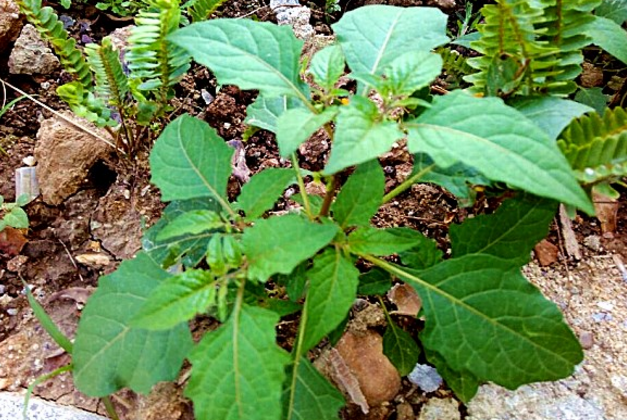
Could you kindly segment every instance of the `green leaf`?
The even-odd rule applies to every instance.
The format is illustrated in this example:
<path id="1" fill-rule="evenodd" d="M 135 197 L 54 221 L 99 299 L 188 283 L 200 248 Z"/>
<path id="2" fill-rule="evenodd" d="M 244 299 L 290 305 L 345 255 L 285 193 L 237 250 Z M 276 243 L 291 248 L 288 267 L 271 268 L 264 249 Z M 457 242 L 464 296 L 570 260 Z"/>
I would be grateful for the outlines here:
<path id="1" fill-rule="evenodd" d="M 316 83 L 324 89 L 331 90 L 339 79 L 344 74 L 345 66 L 345 60 L 341 46 L 334 44 L 326 47 L 314 54 L 310 64 L 309 71 L 313 76 Z"/>
<path id="2" fill-rule="evenodd" d="M 340 324 L 347 314 L 355 300 L 358 283 L 359 272 L 351 260 L 343 256 L 341 252 L 331 248 L 314 258 L 314 265 L 307 273 L 309 284 L 304 311 L 306 316 L 299 331 L 302 342 L 300 349 L 302 354 L 317 345 L 319 341 Z"/>
<path id="3" fill-rule="evenodd" d="M 276 345 L 275 326 L 280 317 L 273 312 L 255 307 L 244 306 L 240 308 L 236 307 L 228 320 L 215 331 L 207 333 L 189 357 L 192 364 L 192 373 L 185 393 L 194 403 L 195 417 L 201 419 L 224 420 L 280 420 L 282 411 L 281 400 L 286 365 L 290 360 L 288 355 Z"/>
<path id="4" fill-rule="evenodd" d="M 160 230 L 156 238 L 159 242 L 176 237 L 186 235 L 196 235 L 214 229 L 221 227 L 225 224 L 216 212 L 209 210 L 196 210 L 184 213 L 177 217 Z"/>
<path id="5" fill-rule="evenodd" d="M 388 255 L 409 250 L 421 243 L 424 237 L 421 233 L 409 228 L 395 228 L 379 229 L 371 227 L 360 227 L 348 235 L 348 242 L 351 252 L 361 255 Z"/>
<path id="6" fill-rule="evenodd" d="M 217 19 L 193 24 L 178 30 L 167 38 L 175 44 L 187 50 L 197 62 L 210 68 L 221 85 L 232 84 L 244 89 L 258 89 L 262 95 L 273 96 L 287 95 L 297 97 L 305 102 L 307 89 L 299 74 L 299 62 L 303 42 L 295 37 L 291 28 L 287 26 L 279 26 L 264 22 L 257 22 L 247 19 Z"/>
<path id="7" fill-rule="evenodd" d="M 73 349 L 73 345 L 69 338 L 66 337 L 57 326 L 45 310 L 34 297 L 28 285 L 24 283 L 24 289 L 26 292 L 27 298 L 35 316 L 44 329 L 62 349 L 71 355 Z"/>
<path id="8" fill-rule="evenodd" d="M 592 108 L 577 102 L 565 99 L 561 99 L 556 97 L 518 97 L 508 103 L 545 131 L 551 140 L 556 140 L 561 132 L 573 119 L 593 110 Z"/>
<path id="9" fill-rule="evenodd" d="M 15 204 L 20 207 L 22 207 L 28 204 L 29 203 L 33 200 L 29 195 L 29 194 L 24 193 L 17 197 L 16 200 Z M 0 204 L 2 204 L 1 201 Z"/>
<path id="10" fill-rule="evenodd" d="M 4 215 L 3 219 L 6 224 L 11 227 L 21 229 L 25 229 L 29 227 L 28 216 L 24 210 L 17 206 L 12 208 L 8 213 Z"/>
<path id="11" fill-rule="evenodd" d="M 182 263 L 187 267 L 195 267 L 204 257 L 208 242 L 215 233 L 212 231 L 207 231 L 192 235 L 187 235 L 180 237 L 163 240 L 156 240 L 162 229 L 178 217 L 190 211 L 199 210 L 204 210 L 218 212 L 219 206 L 216 201 L 210 198 L 198 198 L 184 201 L 175 201 L 169 204 L 165 209 L 160 220 L 156 224 L 146 231 L 142 239 L 142 247 L 157 264 L 167 266 L 171 265 L 182 257 Z"/>
<path id="12" fill-rule="evenodd" d="M 284 216 L 257 221 L 254 226 L 244 231 L 242 242 L 249 264 L 249 278 L 265 282 L 271 275 L 279 273 L 288 274 L 300 263 L 315 254 L 332 240 L 339 229 L 334 225 L 323 225 L 311 222 L 298 215 L 292 214 Z"/>
<path id="13" fill-rule="evenodd" d="M 367 272 L 360 275 L 359 278 L 358 295 L 383 295 L 392 287 L 392 276 L 386 271 L 377 267 L 375 267 Z"/>
<path id="14" fill-rule="evenodd" d="M 276 201 L 287 187 L 291 184 L 295 182 L 295 175 L 293 169 L 281 168 L 268 168 L 254 175 L 249 182 L 244 185 L 238 198 L 238 202 L 241 208 L 245 213 L 248 220 L 262 216 L 267 210 L 271 209 Z"/>
<path id="15" fill-rule="evenodd" d="M 139 253 L 135 259 L 123 262 L 115 273 L 100 278 L 98 290 L 88 300 L 82 313 L 73 348 L 74 381 L 78 389 L 88 396 L 97 397 L 111 394 L 124 387 L 146 394 L 157 382 L 173 380 L 178 374 L 184 359 L 192 345 L 191 335 L 185 323 L 168 330 L 155 332 L 131 327 L 130 322 L 152 291 L 170 276 L 144 253 Z"/>
<path id="16" fill-rule="evenodd" d="M 393 320 L 389 319 L 388 325 L 383 336 L 383 353 L 387 356 L 390 361 L 396 368 L 401 376 L 405 376 L 413 370 L 418 360 L 420 352 L 417 344 L 410 334 L 405 331 L 394 324 Z"/>
<path id="17" fill-rule="evenodd" d="M 511 390 L 529 382 L 556 380 L 571 375 L 575 367 L 584 357 L 576 337 L 564 322 L 559 309 L 521 275 L 519 268 L 495 256 L 483 254 L 470 254 L 459 258 L 450 259 L 419 273 L 414 273 L 407 269 L 392 268 L 393 273 L 416 288 L 422 300 L 426 325 L 420 336 L 423 346 L 440 354 L 452 370 L 469 372 L 481 381 L 492 381 Z"/>
<path id="18" fill-rule="evenodd" d="M 395 59 L 388 65 L 384 71 L 391 91 L 394 95 L 407 96 L 430 84 L 441 73 L 443 62 L 439 54 L 432 53 L 427 51 L 419 51 L 402 54 Z"/>
<path id="19" fill-rule="evenodd" d="M 160 188 L 163 201 L 182 200 L 200 197 L 211 197 L 225 203 L 227 183 L 231 172 L 231 161 L 234 150 L 228 146 L 215 130 L 206 123 L 190 116 L 183 115 L 169 124 L 158 138 L 150 155 L 150 162 L 152 174 L 151 181 Z"/>
<path id="20" fill-rule="evenodd" d="M 452 369 L 447 365 L 443 357 L 436 352 L 426 349 L 425 353 L 429 362 L 435 366 L 438 372 L 459 399 L 465 403 L 469 402 L 477 393 L 480 382 L 473 374 L 465 370 L 459 372 Z"/>
<path id="21" fill-rule="evenodd" d="M 286 159 L 293 153 L 297 151 L 300 145 L 309 139 L 317 130 L 337 116 L 338 111 L 337 107 L 331 107 L 326 109 L 321 114 L 315 114 L 306 108 L 298 108 L 287 110 L 278 118 L 277 123 L 276 139 L 279 147 L 280 155 Z"/>
<path id="22" fill-rule="evenodd" d="M 429 154 L 438 166 L 447 167 L 459 162 L 472 166 L 492 180 L 502 181 L 540 196 L 556 199 L 578 207 L 591 214 L 595 213 L 592 204 L 577 182 L 568 163 L 554 142 L 539 128 L 517 111 L 507 106 L 498 98 L 476 98 L 459 91 L 435 99 L 432 106 L 416 119 L 407 123 L 408 147 L 411 153 L 423 152 Z"/>
<path id="23" fill-rule="evenodd" d="M 355 165 L 369 161 L 390 150 L 393 144 L 404 136 L 394 121 L 379 121 L 380 115 L 376 105 L 366 97 L 353 96 L 350 104 L 341 108 L 336 121 L 336 128 L 334 141 L 329 160 L 325 168 L 325 174 L 332 174 L 350 166 Z"/>
<path id="24" fill-rule="evenodd" d="M 420 270 L 431 267 L 442 261 L 443 253 L 437 246 L 437 242 L 422 235 L 418 236 L 417 237 L 419 245 L 416 246 L 407 251 L 400 253 L 399 256 L 403 264 L 413 269 Z"/>
<path id="25" fill-rule="evenodd" d="M 593 43 L 606 51 L 627 65 L 627 32 L 617 23 L 605 17 L 595 16 L 595 19 L 590 23 L 584 33 L 591 38 Z"/>
<path id="26" fill-rule="evenodd" d="M 596 16 L 607 18 L 613 20 L 616 24 L 621 25 L 627 20 L 627 0 L 604 0 L 594 11 Z"/>
<path id="27" fill-rule="evenodd" d="M 257 127 L 276 133 L 278 129 L 277 120 L 282 114 L 288 110 L 295 109 L 304 108 L 304 104 L 299 100 L 292 97 L 284 96 L 274 97 L 268 98 L 260 95 L 252 104 L 247 107 L 247 116 L 244 122 L 249 125 Z"/>
<path id="28" fill-rule="evenodd" d="M 341 393 L 333 386 L 318 371 L 304 356 L 298 363 L 295 372 L 294 365 L 290 366 L 287 373 L 290 382 L 283 395 L 284 409 L 285 414 L 283 418 L 286 420 L 339 420 L 339 410 L 344 406 L 345 402 Z"/>
<path id="29" fill-rule="evenodd" d="M 332 26 L 346 57 L 347 62 L 352 71 L 366 74 L 381 75 L 384 68 L 397 58 L 400 52 L 427 52 L 449 41 L 446 32 L 447 16 L 437 9 L 424 7 L 418 8 L 405 8 L 382 5 L 374 5 L 362 7 L 344 14 L 340 21 Z M 359 93 L 364 93 L 363 89 L 358 89 Z"/>
<path id="30" fill-rule="evenodd" d="M 361 164 L 348 179 L 338 194 L 336 199 L 331 208 L 333 215 L 335 221 L 344 229 L 350 226 L 370 226 L 370 220 L 378 210 L 382 202 L 385 185 L 385 175 L 377 159 Z"/>
<path id="31" fill-rule="evenodd" d="M 493 215 L 480 215 L 474 218 L 466 219 L 463 224 L 451 226 L 449 231 L 453 257 L 458 257 L 470 254 L 486 254 L 495 256 L 515 266 L 519 267 L 528 262 L 530 253 L 534 246 L 547 235 L 549 226 L 557 210 L 556 202 L 521 193 L 516 198 L 505 201 Z"/>
<path id="32" fill-rule="evenodd" d="M 198 313 L 202 313 L 215 304 L 216 296 L 216 281 L 214 277 L 209 271 L 201 270 L 189 270 L 169 278 L 164 281 L 157 287 L 151 293 L 131 322 L 131 327 L 153 330 L 169 329 L 192 318 Z"/>
<path id="33" fill-rule="evenodd" d="M 597 87 L 587 89 L 583 88 L 580 88 L 575 95 L 575 100 L 578 102 L 591 107 L 600 115 L 603 116 L 609 100 L 609 95 L 603 94 L 603 88 Z"/>

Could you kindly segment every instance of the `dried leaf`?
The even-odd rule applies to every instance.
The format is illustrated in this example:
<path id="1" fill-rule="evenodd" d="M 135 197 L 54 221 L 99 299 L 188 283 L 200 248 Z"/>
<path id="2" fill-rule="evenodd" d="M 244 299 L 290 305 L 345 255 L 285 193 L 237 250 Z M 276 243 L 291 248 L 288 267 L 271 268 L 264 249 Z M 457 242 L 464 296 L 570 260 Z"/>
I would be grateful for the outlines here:
<path id="1" fill-rule="evenodd" d="M 421 308 L 422 303 L 418 294 L 414 288 L 404 283 L 400 283 L 393 286 L 388 293 L 387 296 L 390 301 L 396 305 L 397 310 L 392 312 L 391 313 L 416 317 Z"/>

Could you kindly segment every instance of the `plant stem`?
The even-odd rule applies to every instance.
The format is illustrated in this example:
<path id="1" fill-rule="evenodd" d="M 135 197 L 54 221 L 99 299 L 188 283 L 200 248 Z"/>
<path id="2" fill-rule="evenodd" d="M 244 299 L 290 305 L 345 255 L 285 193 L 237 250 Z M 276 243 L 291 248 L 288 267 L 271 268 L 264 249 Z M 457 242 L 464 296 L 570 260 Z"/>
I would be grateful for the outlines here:
<path id="1" fill-rule="evenodd" d="M 120 420 L 118 415 L 115 409 L 109 396 L 107 396 L 100 398 L 103 403 L 108 414 L 111 418 L 111 420 Z"/>
<path id="2" fill-rule="evenodd" d="M 409 188 L 421 178 L 435 167 L 435 163 L 424 168 L 420 171 L 407 179 L 383 197 L 382 203 L 386 203 L 400 194 Z"/>
<path id="3" fill-rule="evenodd" d="M 300 168 L 298 164 L 297 158 L 295 153 L 293 153 L 291 159 L 293 168 L 295 169 L 300 192 L 302 198 L 305 211 L 310 220 L 315 219 L 312 213 L 310 204 L 308 196 L 305 187 L 304 180 L 300 172 Z"/>
<path id="4" fill-rule="evenodd" d="M 332 203 L 333 199 L 335 195 L 336 183 L 336 178 L 333 174 L 330 181 L 327 184 L 326 192 L 323 203 L 320 210 L 319 215 L 320 217 L 324 217 L 328 216 L 330 207 Z"/>

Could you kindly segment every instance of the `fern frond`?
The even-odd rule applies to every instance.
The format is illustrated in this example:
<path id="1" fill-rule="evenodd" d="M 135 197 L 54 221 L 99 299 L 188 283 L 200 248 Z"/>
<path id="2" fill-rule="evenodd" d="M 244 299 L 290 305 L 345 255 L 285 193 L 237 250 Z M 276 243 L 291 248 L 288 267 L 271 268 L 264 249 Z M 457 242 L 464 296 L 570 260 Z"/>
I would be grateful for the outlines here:
<path id="1" fill-rule="evenodd" d="M 468 58 L 454 50 L 444 47 L 436 48 L 435 52 L 441 56 L 443 61 L 443 71 L 448 76 L 455 79 L 459 79 L 474 72 L 474 70 L 467 62 Z"/>
<path id="2" fill-rule="evenodd" d="M 88 44 L 85 49 L 89 63 L 94 73 L 96 81 L 95 94 L 100 98 L 108 103 L 120 109 L 125 106 L 127 94 L 129 93 L 129 86 L 127 77 L 124 73 L 119 57 L 118 51 L 114 49 L 110 38 L 106 37 L 102 41 L 101 45 L 94 44 Z"/>
<path id="3" fill-rule="evenodd" d="M 88 65 L 83 54 L 76 46 L 76 41 L 70 37 L 54 11 L 51 7 L 42 7 L 42 0 L 16 0 L 21 12 L 25 15 L 27 19 L 38 31 L 44 39 L 50 43 L 65 69 L 77 79 L 86 91 L 92 87 L 92 75 Z"/>
<path id="4" fill-rule="evenodd" d="M 619 177 L 627 176 L 627 112 L 624 108 L 606 109 L 603 117 L 596 113 L 584 116 L 572 122 L 563 132 L 557 144 L 570 163 L 580 181 L 585 184 L 595 184 L 613 180 Z"/>
<path id="5" fill-rule="evenodd" d="M 195 0 L 188 9 L 189 14 L 192 18 L 192 22 L 196 22 L 203 21 L 210 17 L 226 0 Z"/>
<path id="6" fill-rule="evenodd" d="M 147 11 L 141 11 L 135 21 L 137 25 L 132 31 L 129 41 L 129 51 L 126 57 L 131 73 L 130 78 L 142 80 L 138 87 L 139 91 L 153 91 L 163 106 L 167 102 L 171 86 L 177 83 L 190 67 L 191 58 L 186 51 L 168 41 L 166 37 L 179 27 L 181 16 L 178 0 L 154 0 L 152 3 L 154 8 Z"/>
<path id="7" fill-rule="evenodd" d="M 117 121 L 111 118 L 111 113 L 105 102 L 101 99 L 96 97 L 92 92 L 86 91 L 81 83 L 77 81 L 73 81 L 57 88 L 57 93 L 61 99 L 67 103 L 75 114 L 86 119 L 100 127 L 110 126 L 111 127 L 118 125 Z"/>

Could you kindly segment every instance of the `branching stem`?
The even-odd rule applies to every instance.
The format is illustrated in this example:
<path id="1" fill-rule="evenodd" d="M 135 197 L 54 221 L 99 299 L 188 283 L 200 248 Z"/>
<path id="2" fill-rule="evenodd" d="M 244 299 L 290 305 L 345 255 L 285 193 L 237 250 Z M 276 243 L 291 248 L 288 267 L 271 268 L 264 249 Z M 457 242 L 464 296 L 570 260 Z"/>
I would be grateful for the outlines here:
<path id="1" fill-rule="evenodd" d="M 435 163 L 424 168 L 412 176 L 407 179 L 383 197 L 382 203 L 386 203 L 388 202 L 409 188 L 425 175 L 431 171 L 435 167 Z"/>

